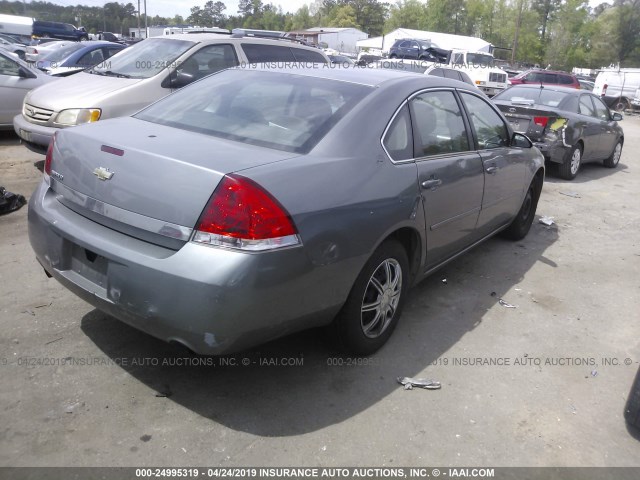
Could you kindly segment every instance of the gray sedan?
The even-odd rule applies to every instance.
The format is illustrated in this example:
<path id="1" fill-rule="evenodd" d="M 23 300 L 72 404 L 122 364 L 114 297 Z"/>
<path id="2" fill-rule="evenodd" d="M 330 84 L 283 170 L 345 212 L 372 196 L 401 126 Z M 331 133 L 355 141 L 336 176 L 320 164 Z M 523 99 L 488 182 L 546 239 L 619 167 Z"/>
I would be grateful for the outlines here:
<path id="1" fill-rule="evenodd" d="M 23 105 L 24 98 L 29 91 L 44 84 L 58 79 L 47 75 L 39 70 L 32 68 L 26 63 L 7 52 L 0 51 L 0 129 L 13 129 L 13 117 L 20 113 Z"/>
<path id="2" fill-rule="evenodd" d="M 385 343 L 396 326 L 410 286 L 476 244 L 499 232 L 514 240 L 524 238 L 532 224 L 544 177 L 543 157 L 525 136 L 511 133 L 508 121 L 472 86 L 440 77 L 354 69 L 267 69 L 254 66 L 215 73 L 133 115 L 59 131 L 48 149 L 44 178 L 31 199 L 29 209 L 29 241 L 46 272 L 92 305 L 135 327 L 168 342 L 178 342 L 199 353 L 220 354 L 237 351 L 301 329 L 329 325 L 341 348 L 355 354 L 371 354 Z"/>

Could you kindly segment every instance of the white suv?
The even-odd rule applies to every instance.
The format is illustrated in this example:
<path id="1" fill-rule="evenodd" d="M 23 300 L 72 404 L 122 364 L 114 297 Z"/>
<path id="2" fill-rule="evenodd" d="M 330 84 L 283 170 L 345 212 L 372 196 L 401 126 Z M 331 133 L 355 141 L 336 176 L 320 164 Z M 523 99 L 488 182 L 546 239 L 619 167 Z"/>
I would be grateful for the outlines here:
<path id="1" fill-rule="evenodd" d="M 329 58 L 320 50 L 283 39 L 268 39 L 251 36 L 215 34 L 180 34 L 167 37 L 157 37 L 144 40 L 124 50 L 100 64 L 88 70 L 31 91 L 25 98 L 22 113 L 14 118 L 14 129 L 28 147 L 37 152 L 44 153 L 52 136 L 58 129 L 115 117 L 130 115 L 185 85 L 223 69 L 240 65 L 275 62 L 279 65 L 290 63 L 330 63 Z"/>

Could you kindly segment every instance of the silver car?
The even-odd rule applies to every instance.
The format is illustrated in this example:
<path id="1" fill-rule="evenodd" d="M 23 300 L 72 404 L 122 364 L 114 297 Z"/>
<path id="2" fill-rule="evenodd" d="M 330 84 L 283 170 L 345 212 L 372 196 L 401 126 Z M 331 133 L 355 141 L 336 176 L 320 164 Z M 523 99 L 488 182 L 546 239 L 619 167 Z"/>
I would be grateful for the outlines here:
<path id="1" fill-rule="evenodd" d="M 121 320 L 164 341 L 180 343 L 199 353 L 220 354 L 237 351 L 301 329 L 330 324 L 340 347 L 355 354 L 371 354 L 383 345 L 396 327 L 409 287 L 471 247 L 500 231 L 512 239 L 523 239 L 531 226 L 544 178 L 543 157 L 527 138 L 512 131 L 501 113 L 476 88 L 450 79 L 380 70 L 317 68 L 284 69 L 252 66 L 224 71 L 200 80 L 134 115 L 58 131 L 47 153 L 44 177 L 29 204 L 29 236 L 37 257 L 47 273 L 89 303 Z"/>
<path id="2" fill-rule="evenodd" d="M 0 51 L 0 130 L 13 129 L 13 118 L 21 112 L 24 99 L 29 91 L 50 82 L 58 80 L 56 77 L 51 77 L 40 71 L 31 67 L 26 63 L 8 52 L 4 51 Z"/>

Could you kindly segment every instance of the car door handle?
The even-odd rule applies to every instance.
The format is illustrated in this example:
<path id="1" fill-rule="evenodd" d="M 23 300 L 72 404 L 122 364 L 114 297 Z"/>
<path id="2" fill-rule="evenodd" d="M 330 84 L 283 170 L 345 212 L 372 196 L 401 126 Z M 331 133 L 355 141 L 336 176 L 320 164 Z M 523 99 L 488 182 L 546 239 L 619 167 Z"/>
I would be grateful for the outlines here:
<path id="1" fill-rule="evenodd" d="M 422 188 L 427 189 L 432 189 L 432 190 L 436 188 L 442 184 L 442 180 L 440 179 L 431 178 L 431 179 L 422 182 L 421 184 Z"/>
<path id="2" fill-rule="evenodd" d="M 491 165 L 485 169 L 486 173 L 491 174 L 493 174 L 492 175 L 496 173 L 498 169 L 497 166 L 493 165 Z"/>

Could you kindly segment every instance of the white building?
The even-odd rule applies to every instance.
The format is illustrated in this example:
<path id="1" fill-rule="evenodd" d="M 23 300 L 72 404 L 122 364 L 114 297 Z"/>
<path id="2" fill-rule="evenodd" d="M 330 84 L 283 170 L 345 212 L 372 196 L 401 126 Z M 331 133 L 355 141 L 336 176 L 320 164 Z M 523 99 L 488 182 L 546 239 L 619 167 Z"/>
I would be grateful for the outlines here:
<path id="1" fill-rule="evenodd" d="M 360 49 L 366 48 L 374 51 L 378 50 L 386 54 L 397 39 L 411 39 L 428 40 L 435 44 L 440 48 L 447 49 L 458 49 L 472 51 L 480 51 L 492 53 L 493 45 L 477 37 L 473 37 L 409 29 L 399 28 L 382 37 L 377 37 L 358 41 L 356 46 Z"/>
<path id="2" fill-rule="evenodd" d="M 289 32 L 288 35 L 319 45 L 324 44 L 329 48 L 344 53 L 357 53 L 357 42 L 367 38 L 368 34 L 356 28 L 341 28 L 315 27 L 306 30 Z"/>

